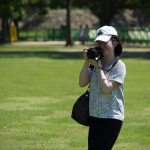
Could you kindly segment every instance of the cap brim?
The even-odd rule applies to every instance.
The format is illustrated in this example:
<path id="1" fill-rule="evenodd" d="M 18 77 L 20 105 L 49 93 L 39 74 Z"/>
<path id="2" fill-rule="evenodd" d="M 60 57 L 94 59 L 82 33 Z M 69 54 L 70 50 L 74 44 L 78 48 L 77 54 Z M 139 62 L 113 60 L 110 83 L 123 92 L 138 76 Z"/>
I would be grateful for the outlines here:
<path id="1" fill-rule="evenodd" d="M 94 42 L 99 41 L 108 42 L 110 40 L 111 36 L 112 35 L 101 35 L 97 37 L 94 41 Z"/>

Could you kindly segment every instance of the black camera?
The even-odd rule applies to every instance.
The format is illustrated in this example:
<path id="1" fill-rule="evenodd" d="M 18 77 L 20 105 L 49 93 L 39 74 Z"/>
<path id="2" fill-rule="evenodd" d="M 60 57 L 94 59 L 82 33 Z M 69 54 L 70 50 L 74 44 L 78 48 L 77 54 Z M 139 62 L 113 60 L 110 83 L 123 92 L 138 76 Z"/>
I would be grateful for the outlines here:
<path id="1" fill-rule="evenodd" d="M 98 47 L 95 47 L 87 49 L 87 57 L 90 59 L 96 59 L 98 56 L 100 60 L 101 59 L 103 58 L 102 50 Z"/>

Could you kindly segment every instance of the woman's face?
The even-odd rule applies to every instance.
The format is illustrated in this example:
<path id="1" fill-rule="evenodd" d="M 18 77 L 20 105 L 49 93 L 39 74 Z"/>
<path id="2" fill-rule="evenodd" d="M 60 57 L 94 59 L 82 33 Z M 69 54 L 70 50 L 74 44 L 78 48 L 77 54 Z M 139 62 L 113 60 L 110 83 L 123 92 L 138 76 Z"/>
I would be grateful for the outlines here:
<path id="1" fill-rule="evenodd" d="M 102 50 L 104 56 L 114 54 L 114 46 L 112 41 L 111 38 L 108 42 L 98 41 L 96 42 L 98 47 L 100 47 Z"/>

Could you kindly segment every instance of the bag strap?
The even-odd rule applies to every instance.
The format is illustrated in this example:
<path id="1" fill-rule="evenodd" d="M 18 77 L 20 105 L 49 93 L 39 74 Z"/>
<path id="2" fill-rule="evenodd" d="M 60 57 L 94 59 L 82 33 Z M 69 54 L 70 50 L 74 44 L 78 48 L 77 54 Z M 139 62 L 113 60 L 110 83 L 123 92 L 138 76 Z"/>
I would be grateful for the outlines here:
<path id="1" fill-rule="evenodd" d="M 89 92 L 90 90 L 90 84 L 89 84 L 86 92 Z"/>

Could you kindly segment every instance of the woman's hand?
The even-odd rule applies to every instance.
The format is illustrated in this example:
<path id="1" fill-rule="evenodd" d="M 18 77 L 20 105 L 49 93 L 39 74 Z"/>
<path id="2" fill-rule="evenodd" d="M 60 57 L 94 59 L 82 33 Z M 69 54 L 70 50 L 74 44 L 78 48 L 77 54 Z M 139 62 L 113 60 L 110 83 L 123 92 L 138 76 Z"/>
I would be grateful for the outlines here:
<path id="1" fill-rule="evenodd" d="M 100 59 L 97 60 L 93 59 L 88 59 L 89 63 L 95 67 L 98 68 L 100 68 L 98 67 L 102 68 Z"/>
<path id="2" fill-rule="evenodd" d="M 84 48 L 83 51 L 83 56 L 86 62 L 87 61 L 88 61 L 87 53 L 87 49 L 89 48 Z"/>
<path id="3" fill-rule="evenodd" d="M 84 48 L 83 51 L 83 53 L 84 51 L 83 56 L 86 62 L 90 63 L 92 65 L 97 68 L 101 67 L 101 63 L 100 59 L 96 60 L 94 59 L 90 59 L 87 57 L 87 53 L 88 49 L 87 51 L 88 48 Z"/>

